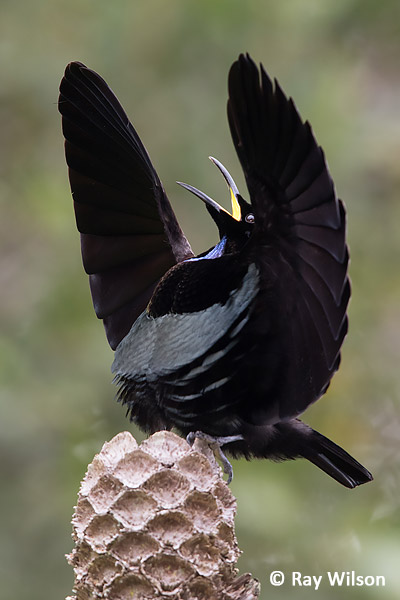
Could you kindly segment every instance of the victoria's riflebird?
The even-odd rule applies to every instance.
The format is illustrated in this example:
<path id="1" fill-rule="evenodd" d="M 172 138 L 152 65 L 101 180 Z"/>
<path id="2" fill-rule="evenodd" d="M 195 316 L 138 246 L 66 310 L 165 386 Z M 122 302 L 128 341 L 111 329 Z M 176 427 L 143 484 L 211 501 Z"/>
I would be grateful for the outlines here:
<path id="1" fill-rule="evenodd" d="M 160 180 L 139 137 L 113 92 L 99 75 L 77 61 L 68 65 L 61 83 L 59 101 L 69 175 L 81 245 L 84 268 L 89 275 L 93 303 L 98 318 L 103 319 L 108 339 L 115 354 L 112 370 L 119 388 L 118 399 L 127 406 L 130 418 L 147 432 L 175 428 L 191 442 L 196 435 L 205 438 L 218 450 L 231 479 L 231 467 L 224 454 L 281 460 L 304 457 L 349 489 L 373 479 L 370 473 L 343 449 L 301 421 L 297 416 L 325 393 L 340 361 L 340 351 L 348 326 L 346 311 L 351 291 L 347 271 L 349 257 L 345 237 L 345 208 L 337 196 L 323 154 L 307 121 L 303 122 L 292 99 L 247 55 L 240 55 L 229 71 L 228 119 L 233 142 L 245 176 L 250 202 L 243 198 L 230 174 L 217 159 L 210 157 L 227 182 L 232 206 L 232 215 L 206 194 L 187 184 L 179 184 L 200 198 L 218 227 L 219 243 L 196 257 L 179 225 Z"/>

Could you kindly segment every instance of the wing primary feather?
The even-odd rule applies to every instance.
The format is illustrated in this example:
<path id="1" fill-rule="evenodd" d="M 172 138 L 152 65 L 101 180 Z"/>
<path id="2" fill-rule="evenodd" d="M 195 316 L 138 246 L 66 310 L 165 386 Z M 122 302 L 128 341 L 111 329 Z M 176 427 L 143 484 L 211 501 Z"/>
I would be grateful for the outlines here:
<path id="1" fill-rule="evenodd" d="M 154 167 L 144 146 L 120 103 L 103 78 L 82 63 L 74 62 L 68 65 L 60 85 L 59 109 L 61 113 L 67 162 L 78 230 L 81 232 L 81 244 L 84 267 L 89 274 L 93 302 L 97 316 L 103 319 L 110 345 L 115 349 L 140 314 L 146 307 L 159 280 L 174 264 L 193 256 L 190 246 L 180 227 Z"/>
<path id="2" fill-rule="evenodd" d="M 325 390 L 340 359 L 340 349 L 347 330 L 346 311 L 350 295 L 350 283 L 347 275 L 348 251 L 345 238 L 346 222 L 343 203 L 337 199 L 334 186 L 322 149 L 318 144 L 308 121 L 303 121 L 292 98 L 287 97 L 276 79 L 272 81 L 262 65 L 258 69 L 248 55 L 240 55 L 230 70 L 228 83 L 229 97 L 227 110 L 232 139 L 245 176 L 255 217 L 255 243 L 262 244 L 264 249 L 258 249 L 260 263 L 269 265 L 281 283 L 283 326 L 288 346 L 297 348 L 290 360 L 287 396 L 293 398 L 293 406 L 302 410 Z M 287 417 L 292 415 L 290 400 L 281 399 L 280 415 Z M 303 373 L 304 379 L 300 380 L 295 373 Z M 305 384 L 308 376 L 310 387 Z"/>

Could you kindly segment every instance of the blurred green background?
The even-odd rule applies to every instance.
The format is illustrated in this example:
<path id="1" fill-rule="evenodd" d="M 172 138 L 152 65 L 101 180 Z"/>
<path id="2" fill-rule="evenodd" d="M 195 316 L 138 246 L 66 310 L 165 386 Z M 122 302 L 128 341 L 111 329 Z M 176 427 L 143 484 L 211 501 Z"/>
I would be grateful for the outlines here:
<path id="1" fill-rule="evenodd" d="M 175 184 L 176 179 L 192 183 L 222 202 L 228 202 L 224 180 L 206 158 L 210 154 L 222 160 L 244 191 L 243 180 L 225 119 L 227 69 L 241 51 L 249 51 L 295 100 L 303 117 L 309 119 L 327 156 L 339 195 L 347 202 L 353 295 L 350 308 L 350 333 L 345 343 L 342 364 L 326 397 L 309 410 L 305 420 L 351 452 L 375 474 L 375 482 L 349 492 L 303 460 L 295 463 L 237 462 L 232 489 L 238 500 L 237 535 L 243 552 L 239 568 L 250 571 L 263 582 L 261 599 L 308 599 L 310 588 L 272 587 L 268 581 L 271 570 L 317 575 L 336 570 L 386 576 L 386 588 L 330 588 L 325 581 L 317 593 L 324 598 L 400 598 L 400 408 L 399 404 L 400 312 L 400 203 L 397 195 L 400 185 L 400 5 L 398 0 L 290 0 L 279 2 L 260 0 L 134 0 L 34 0 L 0 0 L 0 260 L 1 318 L 0 459 L 1 476 L 0 595 L 3 600 L 54 600 L 70 593 L 74 577 L 63 556 L 72 548 L 70 520 L 79 484 L 88 463 L 106 440 L 130 426 L 121 407 L 115 403 L 110 371 L 112 357 L 100 322 L 94 316 L 74 222 L 57 107 L 58 85 L 67 62 L 79 59 L 103 75 L 119 97 L 143 139 L 195 251 L 202 251 L 216 241 L 216 229 L 201 203 Z"/>

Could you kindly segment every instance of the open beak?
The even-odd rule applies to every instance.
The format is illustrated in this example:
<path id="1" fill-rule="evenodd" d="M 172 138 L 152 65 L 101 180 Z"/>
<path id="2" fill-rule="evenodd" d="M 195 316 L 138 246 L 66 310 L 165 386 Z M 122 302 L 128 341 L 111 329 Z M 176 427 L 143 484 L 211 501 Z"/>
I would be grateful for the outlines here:
<path id="1" fill-rule="evenodd" d="M 177 183 L 198 197 L 209 206 L 215 209 L 219 213 L 225 213 L 237 221 L 241 221 L 241 208 L 238 199 L 239 191 L 232 177 L 224 166 L 215 158 L 210 156 L 209 158 L 218 168 L 224 177 L 229 189 L 230 193 L 232 208 L 232 214 L 231 214 L 215 201 L 203 192 L 192 186 L 181 182 L 175 182 Z"/>

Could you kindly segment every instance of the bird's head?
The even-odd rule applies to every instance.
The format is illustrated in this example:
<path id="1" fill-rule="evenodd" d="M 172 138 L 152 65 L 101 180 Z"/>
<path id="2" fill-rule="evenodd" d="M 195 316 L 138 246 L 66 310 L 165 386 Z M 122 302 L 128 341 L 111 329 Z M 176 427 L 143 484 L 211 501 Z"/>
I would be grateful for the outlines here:
<path id="1" fill-rule="evenodd" d="M 203 192 L 192 186 L 181 182 L 177 183 L 201 199 L 206 205 L 207 209 L 217 225 L 221 239 L 226 238 L 230 248 L 239 250 L 248 240 L 253 230 L 255 222 L 255 217 L 252 206 L 242 198 L 236 185 L 232 177 L 224 166 L 218 160 L 213 157 L 209 157 L 212 162 L 216 165 L 223 175 L 228 186 L 232 207 L 232 214 Z"/>

